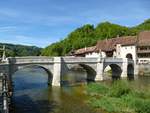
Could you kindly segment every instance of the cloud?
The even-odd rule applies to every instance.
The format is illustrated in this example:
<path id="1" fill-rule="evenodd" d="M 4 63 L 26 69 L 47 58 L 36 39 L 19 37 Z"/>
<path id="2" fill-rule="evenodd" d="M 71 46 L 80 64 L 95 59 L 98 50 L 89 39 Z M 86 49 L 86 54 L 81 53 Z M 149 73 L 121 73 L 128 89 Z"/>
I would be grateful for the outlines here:
<path id="1" fill-rule="evenodd" d="M 17 27 L 15 26 L 1 26 L 0 28 L 0 32 L 10 32 L 18 30 L 17 29 Z"/>
<path id="2" fill-rule="evenodd" d="M 33 37 L 25 35 L 16 35 L 16 37 L 15 35 L 13 39 L 15 40 L 9 40 L 10 44 L 11 43 L 19 44 L 18 43 L 20 44 L 32 46 L 35 45 L 40 47 L 44 47 L 47 46 L 52 43 L 56 41 L 57 40 L 53 40 L 50 36 L 49 38 L 47 37 Z"/>
<path id="3" fill-rule="evenodd" d="M 31 37 L 23 35 L 18 35 L 14 37 L 19 40 L 22 39 L 20 40 L 28 39 L 32 39 L 34 37 Z"/>

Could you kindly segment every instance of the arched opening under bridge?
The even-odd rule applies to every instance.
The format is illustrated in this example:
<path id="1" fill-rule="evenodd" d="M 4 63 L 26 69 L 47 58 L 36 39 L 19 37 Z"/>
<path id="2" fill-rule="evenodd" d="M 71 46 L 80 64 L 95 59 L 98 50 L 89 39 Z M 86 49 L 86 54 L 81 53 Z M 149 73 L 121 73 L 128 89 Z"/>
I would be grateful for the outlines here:
<path id="1" fill-rule="evenodd" d="M 119 65 L 115 64 L 109 64 L 111 65 L 107 65 L 104 69 L 104 76 L 103 74 L 104 80 L 113 79 L 113 80 L 120 79 L 122 71 L 121 67 Z"/>
<path id="2" fill-rule="evenodd" d="M 67 72 L 66 74 L 65 72 L 65 74 L 61 76 L 61 85 L 64 86 L 73 85 L 80 84 L 84 83 L 91 82 L 95 81 L 96 73 L 96 72 L 93 68 L 88 65 L 82 64 L 77 64 L 72 66 L 71 67 Z"/>
<path id="3" fill-rule="evenodd" d="M 44 86 L 45 87 L 47 87 L 47 85 L 51 85 L 52 83 L 52 79 L 53 77 L 51 72 L 46 68 L 42 66 L 38 65 L 26 65 L 24 66 L 18 66 L 17 65 L 16 70 L 12 76 L 12 79 L 14 83 L 14 88 L 22 90 L 21 89 L 39 88 Z"/>

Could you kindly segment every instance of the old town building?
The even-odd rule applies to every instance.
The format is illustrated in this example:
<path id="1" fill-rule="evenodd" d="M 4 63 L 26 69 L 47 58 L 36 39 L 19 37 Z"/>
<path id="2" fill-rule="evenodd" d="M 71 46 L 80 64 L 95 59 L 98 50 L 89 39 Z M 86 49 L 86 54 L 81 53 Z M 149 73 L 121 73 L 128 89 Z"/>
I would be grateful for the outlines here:
<path id="1" fill-rule="evenodd" d="M 142 31 L 144 32 L 140 32 L 137 36 L 125 36 L 109 39 L 102 40 L 98 41 L 96 45 L 91 47 L 87 47 L 76 50 L 74 54 L 75 56 L 90 57 L 110 57 L 123 58 L 127 58 L 132 59 L 137 63 L 150 63 L 150 31 Z"/>

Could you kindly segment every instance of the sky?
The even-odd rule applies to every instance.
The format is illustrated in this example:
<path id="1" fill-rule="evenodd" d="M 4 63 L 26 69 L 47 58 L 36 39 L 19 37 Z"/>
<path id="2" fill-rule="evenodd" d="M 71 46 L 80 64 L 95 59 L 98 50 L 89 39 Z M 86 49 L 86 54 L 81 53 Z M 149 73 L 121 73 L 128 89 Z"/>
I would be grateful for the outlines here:
<path id="1" fill-rule="evenodd" d="M 126 26 L 134 26 L 139 24 L 150 17 L 150 0 L 0 0 L 0 43 L 8 43 L 28 45 L 32 45 L 40 47 L 45 47 L 54 42 L 64 39 L 69 33 L 77 28 L 82 26 L 85 24 L 92 24 L 96 26 L 98 23 L 108 21 L 118 24 Z"/>

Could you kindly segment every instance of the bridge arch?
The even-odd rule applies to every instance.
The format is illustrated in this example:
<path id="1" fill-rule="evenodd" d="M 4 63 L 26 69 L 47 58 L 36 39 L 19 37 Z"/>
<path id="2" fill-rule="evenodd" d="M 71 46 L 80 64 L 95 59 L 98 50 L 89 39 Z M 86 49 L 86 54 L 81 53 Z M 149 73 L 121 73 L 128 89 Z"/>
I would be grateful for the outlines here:
<path id="1" fill-rule="evenodd" d="M 95 71 L 96 67 L 96 63 L 95 65 L 85 64 L 83 63 L 79 64 L 81 63 L 77 63 L 75 64 L 71 64 L 63 65 L 62 73 L 61 78 L 61 85 L 65 85 L 66 84 L 71 83 L 71 84 L 75 82 L 75 83 L 82 82 L 90 82 L 95 81 L 96 73 L 96 69 Z M 95 69 L 92 67 L 95 66 Z"/>
<path id="2" fill-rule="evenodd" d="M 104 67 L 103 72 L 108 71 L 109 73 L 113 80 L 114 79 L 120 79 L 122 71 L 121 67 L 117 64 L 110 64 L 105 66 Z M 106 78 L 105 75 L 104 78 Z M 105 70 L 106 68 L 107 70 Z M 108 70 L 108 69 L 109 69 L 110 70 Z"/>
<path id="3" fill-rule="evenodd" d="M 85 64 L 78 64 L 85 69 L 87 74 L 87 82 L 94 82 L 96 77 L 96 70 L 94 69 L 90 66 Z"/>
<path id="4" fill-rule="evenodd" d="M 35 68 L 40 68 L 45 71 L 48 76 L 48 80 L 47 81 L 48 85 L 52 85 L 53 75 L 52 73 L 47 67 L 39 65 L 40 64 L 31 64 L 27 65 L 22 65 L 14 66 L 14 68 L 11 76 L 17 72 L 17 71 L 28 68 L 32 69 Z M 12 70 L 12 69 L 11 68 L 11 70 Z"/>

